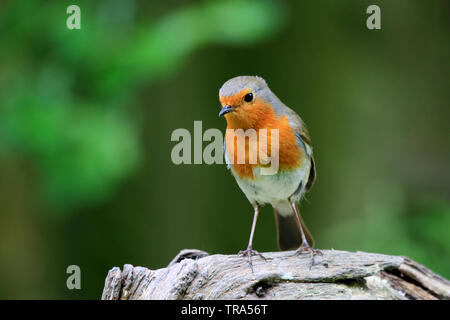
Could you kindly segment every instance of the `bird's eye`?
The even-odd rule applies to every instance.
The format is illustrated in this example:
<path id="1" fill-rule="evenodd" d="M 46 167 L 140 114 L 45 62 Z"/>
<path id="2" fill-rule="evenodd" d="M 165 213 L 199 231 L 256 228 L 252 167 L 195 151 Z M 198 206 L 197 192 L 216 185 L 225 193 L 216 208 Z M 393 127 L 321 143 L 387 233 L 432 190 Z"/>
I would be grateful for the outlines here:
<path id="1" fill-rule="evenodd" d="M 244 101 L 249 103 L 249 102 L 253 101 L 253 93 L 249 93 L 244 96 Z"/>

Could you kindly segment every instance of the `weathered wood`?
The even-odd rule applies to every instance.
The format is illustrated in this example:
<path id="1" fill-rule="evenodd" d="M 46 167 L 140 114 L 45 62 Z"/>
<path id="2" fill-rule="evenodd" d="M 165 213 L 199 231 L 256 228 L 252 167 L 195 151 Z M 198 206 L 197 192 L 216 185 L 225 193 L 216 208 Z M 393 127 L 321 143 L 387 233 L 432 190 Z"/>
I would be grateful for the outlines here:
<path id="1" fill-rule="evenodd" d="M 102 299 L 111 300 L 122 299 L 126 300 L 137 299 L 450 299 L 450 282 L 414 261 L 404 257 L 361 252 L 356 253 L 333 250 L 323 250 L 323 256 L 316 255 L 314 264 L 310 270 L 310 254 L 295 255 L 294 251 L 264 253 L 267 262 L 257 256 L 253 257 L 254 273 L 250 269 L 246 258 L 235 255 L 211 255 L 199 250 L 182 250 L 166 268 L 155 270 L 125 264 L 122 272 L 117 266 L 110 270 L 106 279 Z"/>

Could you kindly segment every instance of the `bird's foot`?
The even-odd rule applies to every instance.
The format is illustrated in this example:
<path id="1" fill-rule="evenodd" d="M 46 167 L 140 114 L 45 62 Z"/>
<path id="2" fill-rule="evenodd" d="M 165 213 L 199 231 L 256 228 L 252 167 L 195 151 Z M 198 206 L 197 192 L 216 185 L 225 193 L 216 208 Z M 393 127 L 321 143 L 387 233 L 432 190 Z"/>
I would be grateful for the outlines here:
<path id="1" fill-rule="evenodd" d="M 311 255 L 311 259 L 309 267 L 310 270 L 314 264 L 314 256 L 317 255 L 323 256 L 323 254 L 321 250 L 311 248 L 308 244 L 306 244 L 302 243 L 299 248 L 295 251 L 295 254 L 298 255 L 305 253 L 309 253 Z"/>
<path id="2" fill-rule="evenodd" d="M 247 256 L 249 265 L 252 271 L 253 272 L 252 256 L 256 256 L 256 255 L 260 257 L 264 260 L 266 261 L 267 259 L 261 254 L 258 251 L 254 250 L 250 247 L 247 248 L 247 249 L 243 251 L 239 251 L 238 255 L 241 256 Z"/>

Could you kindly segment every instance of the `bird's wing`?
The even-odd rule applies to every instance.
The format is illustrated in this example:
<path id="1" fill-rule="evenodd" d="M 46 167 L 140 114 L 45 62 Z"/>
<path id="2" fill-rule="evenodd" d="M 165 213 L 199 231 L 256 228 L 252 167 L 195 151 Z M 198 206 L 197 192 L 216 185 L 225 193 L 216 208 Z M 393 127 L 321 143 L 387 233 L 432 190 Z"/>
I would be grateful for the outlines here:
<path id="1" fill-rule="evenodd" d="M 309 133 L 305 124 L 299 115 L 287 106 L 284 106 L 284 114 L 286 114 L 297 136 L 300 137 L 304 141 L 302 142 L 306 143 L 310 148 L 312 143 L 310 138 Z"/>
<path id="2" fill-rule="evenodd" d="M 306 152 L 310 158 L 311 162 L 311 167 L 309 176 L 308 181 L 305 186 L 305 188 L 308 192 L 312 187 L 316 178 L 316 171 L 314 159 L 312 149 L 312 144 L 309 133 L 305 124 L 301 118 L 298 114 L 288 107 L 284 105 L 283 111 L 287 116 L 290 122 L 290 123 L 294 130 L 297 140 L 299 144 Z"/>

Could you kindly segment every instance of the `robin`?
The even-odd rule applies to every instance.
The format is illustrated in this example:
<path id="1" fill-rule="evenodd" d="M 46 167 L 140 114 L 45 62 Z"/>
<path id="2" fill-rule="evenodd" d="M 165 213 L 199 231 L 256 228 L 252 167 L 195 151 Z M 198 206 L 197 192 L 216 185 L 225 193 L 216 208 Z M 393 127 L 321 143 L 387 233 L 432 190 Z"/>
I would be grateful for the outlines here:
<path id="1" fill-rule="evenodd" d="M 321 254 L 319 250 L 312 249 L 314 243 L 311 235 L 304 223 L 297 205 L 305 193 L 311 189 L 316 177 L 316 172 L 309 133 L 302 119 L 291 109 L 282 103 L 270 89 L 263 78 L 255 76 L 238 76 L 225 82 L 218 93 L 222 108 L 218 116 L 224 116 L 227 122 L 224 150 L 227 165 L 238 184 L 254 208 L 254 216 L 247 249 L 238 253 L 239 255 L 248 256 L 249 265 L 253 271 L 252 256 L 257 255 L 265 260 L 264 256 L 252 248 L 252 243 L 259 211 L 262 205 L 269 204 L 273 207 L 277 230 L 278 245 L 281 250 L 288 250 L 297 249 L 296 254 L 305 253 L 311 254 L 311 267 L 314 261 L 314 253 Z M 249 150 L 256 150 L 259 146 L 253 145 L 261 142 L 261 129 L 266 129 L 267 141 L 267 149 L 273 144 L 271 132 L 275 129 L 278 134 L 278 147 L 275 151 L 278 155 L 278 170 L 273 174 L 262 174 L 261 168 L 268 166 L 260 160 L 253 162 L 249 161 Z M 257 140 L 245 139 L 245 157 L 243 162 L 237 161 L 239 151 L 234 132 L 239 129 L 246 130 L 253 129 L 257 136 Z M 271 151 L 267 151 L 268 156 L 272 156 Z"/>

